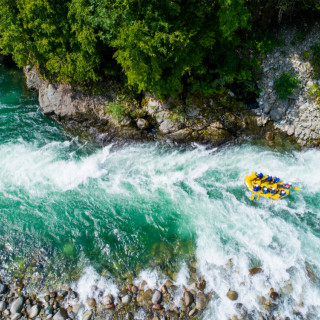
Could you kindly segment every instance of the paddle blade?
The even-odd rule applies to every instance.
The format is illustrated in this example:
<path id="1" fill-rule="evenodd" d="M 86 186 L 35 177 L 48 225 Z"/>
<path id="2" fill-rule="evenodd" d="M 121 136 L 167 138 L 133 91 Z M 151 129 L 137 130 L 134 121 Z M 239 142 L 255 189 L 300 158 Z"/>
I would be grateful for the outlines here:
<path id="1" fill-rule="evenodd" d="M 260 196 L 260 195 L 258 195 L 257 198 L 258 201 Z"/>
<path id="2" fill-rule="evenodd" d="M 254 194 L 252 192 L 252 200 L 254 200 Z"/>
<path id="3" fill-rule="evenodd" d="M 298 191 L 300 190 L 300 188 L 292 186 L 292 188 Z"/>

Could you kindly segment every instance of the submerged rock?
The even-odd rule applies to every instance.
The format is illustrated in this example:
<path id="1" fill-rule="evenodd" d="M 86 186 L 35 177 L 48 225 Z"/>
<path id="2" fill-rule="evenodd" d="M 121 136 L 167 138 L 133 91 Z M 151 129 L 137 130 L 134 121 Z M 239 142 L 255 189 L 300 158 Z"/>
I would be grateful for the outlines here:
<path id="1" fill-rule="evenodd" d="M 238 293 L 236 291 L 230 290 L 227 292 L 227 297 L 231 300 L 233 301 L 238 299 Z"/>
<path id="2" fill-rule="evenodd" d="M 83 314 L 82 320 L 90 320 L 92 317 L 92 310 L 87 311 L 84 315 Z"/>
<path id="3" fill-rule="evenodd" d="M 196 301 L 196 309 L 201 310 L 202 310 L 206 307 L 207 303 L 207 299 L 205 295 L 203 294 L 205 293 L 200 292 L 197 294 Z"/>
<path id="4" fill-rule="evenodd" d="M 96 305 L 96 300 L 93 298 L 89 298 L 87 301 L 88 306 L 92 308 L 94 308 Z"/>
<path id="5" fill-rule="evenodd" d="M 130 303 L 132 299 L 132 296 L 128 294 L 124 296 L 121 298 L 122 305 L 123 304 L 125 304 L 126 305 Z"/>
<path id="6" fill-rule="evenodd" d="M 259 267 L 254 267 L 256 268 L 251 268 L 249 271 L 251 276 L 252 275 L 253 275 L 263 272 L 263 269 Z"/>

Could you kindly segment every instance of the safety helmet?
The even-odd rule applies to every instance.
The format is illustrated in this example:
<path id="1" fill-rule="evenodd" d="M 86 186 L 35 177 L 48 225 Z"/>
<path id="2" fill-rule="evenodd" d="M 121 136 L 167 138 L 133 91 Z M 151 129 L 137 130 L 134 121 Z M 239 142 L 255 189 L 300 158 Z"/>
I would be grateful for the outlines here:
<path id="1" fill-rule="evenodd" d="M 263 193 L 267 193 L 268 191 L 268 189 L 265 185 L 263 188 Z"/>
<path id="2" fill-rule="evenodd" d="M 274 195 L 275 193 L 275 188 L 273 187 L 270 188 L 270 193 Z"/>
<path id="3" fill-rule="evenodd" d="M 281 189 L 280 194 L 282 196 L 286 195 L 286 193 L 283 189 L 282 191 Z"/>

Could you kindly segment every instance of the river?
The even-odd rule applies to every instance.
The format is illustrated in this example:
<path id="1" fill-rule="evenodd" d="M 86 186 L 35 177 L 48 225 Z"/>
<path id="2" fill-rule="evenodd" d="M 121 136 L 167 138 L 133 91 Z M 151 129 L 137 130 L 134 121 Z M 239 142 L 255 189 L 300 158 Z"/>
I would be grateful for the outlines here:
<path id="1" fill-rule="evenodd" d="M 268 295 L 271 287 L 281 294 L 275 313 L 295 319 L 319 319 L 320 309 L 320 150 L 282 151 L 248 142 L 216 149 L 194 144 L 187 147 L 174 146 L 163 143 L 131 143 L 121 145 L 111 144 L 101 147 L 72 135 L 60 125 L 44 116 L 39 108 L 36 94 L 26 90 L 22 72 L 16 69 L 0 67 L 0 278 L 21 277 L 31 270 L 37 280 L 29 283 L 32 288 L 69 283 L 78 288 L 83 298 L 89 295 L 88 283 L 111 287 L 114 293 L 124 279 L 143 279 L 156 286 L 169 277 L 186 286 L 197 276 L 204 276 L 207 282 L 206 292 L 213 291 L 213 296 L 202 317 L 206 319 L 229 319 L 235 312 L 236 304 L 225 296 L 229 288 L 238 292 L 239 300 L 256 320 L 263 309 L 258 297 Z M 278 176 L 302 189 L 291 192 L 289 198 L 273 203 L 264 198 L 253 201 L 244 184 L 244 178 L 253 171 L 261 171 Z M 249 268 L 261 267 L 263 272 L 250 277 Z"/>

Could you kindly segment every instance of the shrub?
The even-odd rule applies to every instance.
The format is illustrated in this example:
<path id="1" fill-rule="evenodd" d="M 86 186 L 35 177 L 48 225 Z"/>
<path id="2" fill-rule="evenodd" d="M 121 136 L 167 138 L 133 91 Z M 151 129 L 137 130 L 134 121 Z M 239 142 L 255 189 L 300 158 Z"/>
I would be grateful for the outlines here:
<path id="1" fill-rule="evenodd" d="M 130 114 L 129 107 L 126 105 L 120 102 L 121 103 L 113 102 L 108 102 L 105 109 L 105 112 L 110 115 L 117 119 L 118 121 L 122 121 L 124 118 Z"/>
<path id="2" fill-rule="evenodd" d="M 296 77 L 296 76 L 289 72 L 283 72 L 279 78 L 275 80 L 274 85 L 274 89 L 276 93 L 280 99 L 285 99 L 293 93 L 299 86 L 299 81 Z"/>
<path id="3" fill-rule="evenodd" d="M 318 106 L 320 105 L 320 87 L 318 83 L 314 83 L 309 89 L 309 94 L 310 98 L 315 100 Z"/>
<path id="4" fill-rule="evenodd" d="M 312 57 L 310 62 L 311 62 L 313 69 L 315 79 L 320 77 L 320 47 L 318 44 L 314 44 L 316 45 L 311 46 L 312 52 Z"/>

